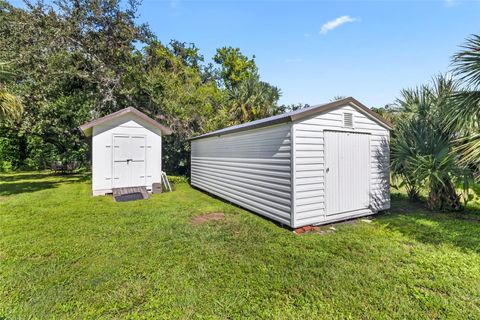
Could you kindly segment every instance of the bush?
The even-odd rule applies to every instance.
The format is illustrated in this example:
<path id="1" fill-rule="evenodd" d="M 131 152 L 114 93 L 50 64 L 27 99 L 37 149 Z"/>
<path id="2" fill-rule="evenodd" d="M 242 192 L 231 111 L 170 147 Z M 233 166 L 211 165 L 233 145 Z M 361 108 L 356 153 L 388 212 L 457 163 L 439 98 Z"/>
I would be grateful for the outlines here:
<path id="1" fill-rule="evenodd" d="M 13 139 L 5 137 L 1 137 L 0 140 L 0 170 L 3 172 L 7 172 L 16 169 L 18 166 L 19 152 L 19 148 L 17 143 Z"/>
<path id="2" fill-rule="evenodd" d="M 189 178 L 186 176 L 168 176 L 168 179 L 171 184 L 187 183 L 189 182 Z"/>
<path id="3" fill-rule="evenodd" d="M 14 168 L 12 162 L 8 161 L 0 161 L 0 172 L 9 172 L 13 171 Z"/>

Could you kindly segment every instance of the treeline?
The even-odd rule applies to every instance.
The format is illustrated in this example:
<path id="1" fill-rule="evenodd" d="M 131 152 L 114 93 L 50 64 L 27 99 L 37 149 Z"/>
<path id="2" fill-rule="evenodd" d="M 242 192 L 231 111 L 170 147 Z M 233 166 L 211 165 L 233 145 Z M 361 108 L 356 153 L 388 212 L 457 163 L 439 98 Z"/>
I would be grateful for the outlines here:
<path id="1" fill-rule="evenodd" d="M 206 63 L 195 44 L 173 40 L 167 45 L 161 43 L 148 27 L 136 22 L 139 1 L 99 0 L 55 0 L 52 5 L 41 2 L 26 2 L 26 9 L 17 8 L 4 1 L 0 0 L 0 170 L 23 169 L 42 169 L 57 161 L 88 164 L 88 142 L 78 130 L 78 126 L 94 118 L 108 114 L 128 106 L 133 106 L 173 129 L 174 134 L 164 140 L 164 168 L 171 174 L 185 174 L 188 169 L 189 145 L 187 138 L 212 130 L 284 112 L 287 107 L 277 105 L 281 90 L 261 80 L 254 58 L 245 56 L 238 48 L 226 47 L 218 49 L 212 63 Z M 20 108 L 24 109 L 21 116 L 15 116 Z"/>
<path id="2" fill-rule="evenodd" d="M 245 56 L 238 48 L 226 47 L 218 49 L 211 63 L 207 63 L 194 44 L 173 40 L 168 44 L 162 44 L 147 26 L 136 23 L 138 2 L 133 0 L 124 3 L 117 0 L 55 0 L 51 6 L 42 2 L 26 3 L 26 9 L 20 9 L 0 0 L 0 170 L 42 169 L 55 162 L 88 164 L 88 143 L 77 127 L 90 120 L 132 105 L 173 129 L 174 134 L 165 138 L 164 147 L 164 168 L 171 174 L 187 174 L 189 169 L 189 138 L 208 131 L 277 114 L 304 106 L 278 106 L 280 89 L 261 81 L 254 57 Z M 479 179 L 480 157 L 480 36 L 472 35 L 452 59 L 452 67 L 447 75 L 434 77 L 431 83 L 404 90 L 395 103 L 375 110 L 394 124 L 391 142 L 391 162 L 395 186 L 406 188 L 409 198 L 416 201 L 426 189 L 428 206 L 433 209 L 456 210 L 472 199 L 471 186 L 475 178 Z"/>

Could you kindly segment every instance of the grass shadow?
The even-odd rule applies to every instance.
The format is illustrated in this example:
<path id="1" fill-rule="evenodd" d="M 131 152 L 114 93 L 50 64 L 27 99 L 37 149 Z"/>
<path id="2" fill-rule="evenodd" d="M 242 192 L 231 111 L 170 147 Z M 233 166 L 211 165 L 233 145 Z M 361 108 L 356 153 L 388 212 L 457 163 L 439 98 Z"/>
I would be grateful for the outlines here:
<path id="1" fill-rule="evenodd" d="M 12 173 L 0 174 L 0 183 L 5 182 L 17 182 L 21 180 L 28 180 L 43 179 L 48 178 L 48 177 L 53 175 L 53 173 L 47 172 L 24 172 L 20 173 Z"/>
<path id="2" fill-rule="evenodd" d="M 399 232 L 405 236 L 421 243 L 432 245 L 450 245 L 466 251 L 473 251 L 480 253 L 480 209 L 471 209 L 458 213 L 433 212 L 426 209 L 425 205 L 421 202 L 413 203 L 400 196 L 392 196 L 391 209 L 386 213 L 380 216 L 378 221 L 389 229 L 393 231 Z"/>
<path id="3" fill-rule="evenodd" d="M 39 191 L 48 189 L 55 188 L 62 184 L 85 182 L 90 179 L 89 175 L 85 173 L 62 175 L 46 172 L 44 173 L 39 172 L 35 173 L 26 173 L 4 174 L 0 175 L 0 196 L 4 197 L 14 195 Z"/>

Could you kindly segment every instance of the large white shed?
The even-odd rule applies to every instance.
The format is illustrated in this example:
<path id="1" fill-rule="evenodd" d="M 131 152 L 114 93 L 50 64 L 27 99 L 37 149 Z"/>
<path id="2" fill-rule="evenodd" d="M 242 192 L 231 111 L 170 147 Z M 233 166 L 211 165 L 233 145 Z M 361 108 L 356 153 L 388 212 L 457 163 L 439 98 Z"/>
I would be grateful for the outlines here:
<path id="1" fill-rule="evenodd" d="M 327 223 L 371 214 L 390 208 L 389 177 L 389 133 L 391 126 L 379 116 L 354 98 L 349 97 L 338 101 L 315 106 L 215 131 L 193 138 L 191 142 L 191 184 L 196 187 L 264 216 L 294 228 Z"/>
<path id="2" fill-rule="evenodd" d="M 152 183 L 161 183 L 162 161 L 162 135 L 170 134 L 171 130 L 134 108 L 129 107 L 85 124 L 79 127 L 87 137 L 92 137 L 92 192 L 94 196 L 112 193 L 112 188 L 135 187 L 145 187 L 151 191 Z"/>

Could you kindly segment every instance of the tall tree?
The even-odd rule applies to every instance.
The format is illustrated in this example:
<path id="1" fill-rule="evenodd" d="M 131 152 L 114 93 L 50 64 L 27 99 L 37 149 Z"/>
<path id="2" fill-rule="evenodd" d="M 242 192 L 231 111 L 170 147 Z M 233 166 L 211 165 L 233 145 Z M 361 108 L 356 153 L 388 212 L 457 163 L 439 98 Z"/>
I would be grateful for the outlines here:
<path id="1" fill-rule="evenodd" d="M 11 67 L 15 69 L 15 89 L 22 98 L 25 110 L 25 114 L 20 124 L 15 129 L 24 140 L 22 154 L 38 155 L 33 162 L 58 160 L 69 161 L 73 158 L 81 157 L 77 160 L 86 160 L 85 153 L 87 146 L 77 126 L 94 117 L 106 114 L 132 104 L 136 100 L 131 94 L 131 87 L 135 85 L 129 81 L 129 74 L 132 67 L 141 57 L 136 47 L 137 43 L 148 42 L 151 37 L 147 27 L 135 24 L 137 1 L 130 1 L 125 4 L 117 0 L 81 0 L 75 1 L 57 0 L 48 5 L 41 1 L 32 3 L 28 2 L 25 10 L 13 7 L 4 1 L 0 2 L 0 59 L 14 62 Z"/>
<path id="2" fill-rule="evenodd" d="M 256 77 L 252 76 L 243 80 L 230 90 L 228 107 L 232 121 L 246 122 L 267 117 L 276 113 L 278 98 L 279 100 L 281 94 L 279 89 L 267 83 L 261 81 Z"/>
<path id="3" fill-rule="evenodd" d="M 172 53 L 178 58 L 182 61 L 185 66 L 193 68 L 199 70 L 203 61 L 204 61 L 204 57 L 199 53 L 199 48 L 193 43 L 188 43 L 182 42 L 175 40 L 171 40 L 169 44 Z"/>
<path id="4" fill-rule="evenodd" d="M 249 58 L 242 53 L 239 48 L 228 47 L 217 49 L 217 52 L 213 59 L 216 63 L 220 65 L 220 69 L 219 74 L 223 84 L 226 88 L 231 89 L 239 85 L 243 81 L 258 75 L 258 70 L 254 60 L 256 57 Z"/>
<path id="5" fill-rule="evenodd" d="M 199 70 L 198 65 L 185 62 L 185 56 L 176 50 L 171 51 L 160 43 L 155 41 L 145 48 L 143 63 L 138 72 L 131 73 L 137 75 L 133 81 L 137 84 L 135 95 L 141 103 L 142 110 L 172 128 L 173 134 L 165 138 L 164 153 L 165 169 L 170 173 L 184 174 L 188 173 L 189 167 L 190 137 L 227 125 L 228 115 L 224 107 L 225 93 L 218 88 L 214 79 L 206 82 Z"/>

